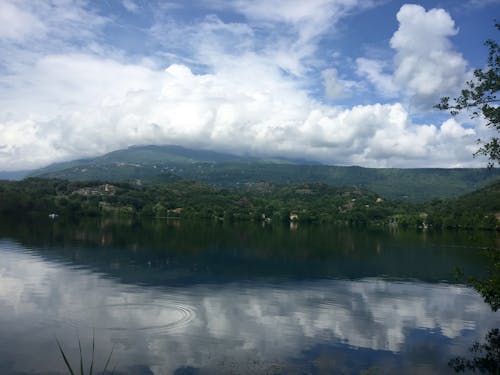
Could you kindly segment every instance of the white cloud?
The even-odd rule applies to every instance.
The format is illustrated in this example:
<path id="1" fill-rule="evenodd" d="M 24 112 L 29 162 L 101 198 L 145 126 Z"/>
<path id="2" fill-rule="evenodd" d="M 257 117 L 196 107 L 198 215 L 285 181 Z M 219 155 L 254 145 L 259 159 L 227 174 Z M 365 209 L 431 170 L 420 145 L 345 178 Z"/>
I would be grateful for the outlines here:
<path id="1" fill-rule="evenodd" d="M 0 39 L 22 40 L 24 38 L 29 35 L 44 33 L 46 30 L 43 24 L 38 17 L 23 9 L 22 8 L 20 3 L 16 1 L 3 0 L 0 4 Z"/>
<path id="2" fill-rule="evenodd" d="M 255 48 L 254 35 L 254 30 L 245 23 L 233 22 L 225 23 L 215 15 L 207 15 L 197 23 L 191 24 L 180 23 L 170 19 L 161 19 L 154 23 L 150 29 L 151 36 L 160 43 L 168 53 L 161 52 L 159 56 L 166 57 L 176 63 L 180 62 L 194 66 L 207 66 L 214 70 L 224 59 L 232 59 L 246 53 L 253 53 Z"/>
<path id="3" fill-rule="evenodd" d="M 231 2 L 213 0 L 209 2 L 216 9 L 227 9 L 228 6 L 236 12 L 246 17 L 248 24 L 259 33 L 262 54 L 272 63 L 276 63 L 280 68 L 296 76 L 303 76 L 313 64 L 317 63 L 315 56 L 319 39 L 328 32 L 332 32 L 339 21 L 356 12 L 375 6 L 376 1 L 368 0 L 363 1 L 357 0 L 311 0 L 307 1 L 295 0 L 277 0 L 273 1 L 259 0 L 239 0 Z"/>
<path id="4" fill-rule="evenodd" d="M 333 23 L 343 15 L 341 14 L 356 5 L 357 1 L 314 0 L 305 2 L 298 0 L 287 1 L 281 0 L 273 2 L 271 6 L 268 1 L 260 0 L 253 1 L 236 1 L 233 5 L 236 10 L 244 15 L 252 21 L 268 26 L 280 23 L 291 25 L 299 35 L 299 40 L 305 41 L 309 41 L 324 31 L 324 29 L 332 26 L 329 21 L 333 19 Z"/>
<path id="5" fill-rule="evenodd" d="M 409 99 L 412 105 L 424 110 L 429 110 L 438 102 L 440 97 L 453 95 L 457 93 L 467 78 L 467 64 L 462 55 L 454 50 L 449 38 L 456 35 L 458 31 L 452 18 L 444 9 L 433 9 L 426 11 L 422 6 L 410 4 L 404 4 L 396 15 L 400 26 L 390 39 L 390 45 L 395 51 L 393 70 L 388 72 L 384 62 L 377 60 L 362 58 L 357 59 L 358 74 L 367 78 L 379 92 L 388 97 L 395 97 L 399 91 L 404 96 Z"/>
<path id="6" fill-rule="evenodd" d="M 273 154 L 312 158 L 330 163 L 370 166 L 438 166 L 475 165 L 470 156 L 476 135 L 456 121 L 442 125 L 414 123 L 403 105 L 398 103 L 340 107 L 325 105 L 311 96 L 309 77 L 322 78 L 326 95 L 331 99 L 347 97 L 361 86 L 332 68 L 326 69 L 316 60 L 319 38 L 346 16 L 373 3 L 354 0 L 276 1 L 271 7 L 263 0 L 234 2 L 229 6 L 247 21 L 226 22 L 216 15 L 207 15 L 193 23 L 185 23 L 160 15 L 147 34 L 162 45 L 153 64 L 148 58 L 132 63 L 122 52 L 99 42 L 99 35 L 110 20 L 100 15 L 85 2 L 58 1 L 38 2 L 8 0 L 1 4 L 12 13 L 12 35 L 0 28 L 0 43 L 5 53 L 0 58 L 3 70 L 0 82 L 0 169 L 20 169 L 37 167 L 52 162 L 93 155 L 136 144 L 167 143 L 224 150 L 238 153 Z M 447 38 L 456 31 L 449 14 L 441 10 L 426 11 L 419 6 L 403 6 L 397 16 L 401 26 L 390 41 L 396 52 L 394 72 L 383 62 L 362 58 L 357 59 L 357 73 L 372 82 L 385 97 L 392 98 L 405 91 L 419 104 L 441 95 L 441 89 L 451 89 L 460 79 L 448 74 L 463 76 L 464 60 L 453 51 Z M 228 5 L 214 0 L 209 2 L 214 9 Z M 29 27 L 18 20 L 35 19 Z M 123 5 L 134 11 L 133 3 L 125 1 Z"/>
<path id="7" fill-rule="evenodd" d="M 394 79 L 396 83 L 408 90 L 408 94 L 420 105 L 431 106 L 438 101 L 440 97 L 458 92 L 464 81 L 466 72 L 466 63 L 461 54 L 454 51 L 448 38 L 454 35 L 458 32 L 450 15 L 444 9 L 432 9 L 426 12 L 423 7 L 416 5 L 403 5 L 397 15 L 399 23 L 399 28 L 394 34 L 391 40 L 391 45 L 396 51 Z"/>
<path id="8" fill-rule="evenodd" d="M 109 23 L 109 19 L 99 14 L 84 0 L 58 0 L 40 1 L 18 0 L 1 0 L 0 5 L 0 48 L 2 52 L 0 56 L 0 80 L 4 80 L 6 74 L 13 74 L 28 69 L 45 55 L 59 53 L 73 53 L 79 50 L 103 50 L 96 41 L 104 26 Z M 0 93 L 6 94 L 10 86 L 0 86 Z M 111 55 L 113 48 L 107 47 L 105 53 Z"/>
<path id="9" fill-rule="evenodd" d="M 9 111 L 10 115 L 16 118 L 27 116 L 36 116 L 37 118 L 48 119 L 101 104 L 106 101 L 124 94 L 144 89 L 151 89 L 157 77 L 151 69 L 138 65 L 123 64 L 116 61 L 85 54 L 67 54 L 63 55 L 49 55 L 41 57 L 33 66 L 26 67 L 23 71 L 0 77 L 0 87 L 6 87 L 10 89 L 0 91 L 0 99 Z"/>
<path id="10" fill-rule="evenodd" d="M 383 96 L 391 98 L 396 97 L 399 92 L 398 86 L 394 83 L 392 75 L 384 72 L 384 69 L 386 64 L 382 61 L 364 58 L 356 58 L 357 74 L 372 83 L 375 87 Z"/>
<path id="11" fill-rule="evenodd" d="M 271 2 L 264 0 L 238 0 L 232 3 L 234 10 L 246 16 L 249 20 L 264 25 L 272 25 L 279 23 L 290 25 L 298 32 L 300 41 L 309 41 L 331 28 L 342 18 L 351 13 L 374 6 L 375 1 L 343 0 L 312 0 L 308 1 L 294 0 L 278 0 Z"/>
<path id="12" fill-rule="evenodd" d="M 214 74 L 195 74 L 185 65 L 172 65 L 164 71 L 158 71 L 146 66 L 124 64 L 94 56 L 78 54 L 47 56 L 30 69 L 8 79 L 9 95 L 0 95 L 0 108 L 9 108 L 9 112 L 0 114 L 1 149 L 0 164 L 5 169 L 20 169 L 40 166 L 52 161 L 93 155 L 136 144 L 175 144 L 225 150 L 238 153 L 273 154 L 308 157 L 330 163 L 359 164 L 367 166 L 454 165 L 460 160 L 470 160 L 470 152 L 462 145 L 473 144 L 475 136 L 456 122 L 444 124 L 441 134 L 437 126 L 414 124 L 401 104 L 375 104 L 343 109 L 323 105 L 311 99 L 306 91 L 282 74 L 278 68 L 268 65 L 258 56 L 248 55 L 235 61 L 225 61 Z M 451 146 L 457 142 L 462 146 L 458 150 Z M 440 155 L 439 161 L 433 162 L 435 155 Z"/>
<path id="13" fill-rule="evenodd" d="M 123 0 L 122 3 L 122 4 L 126 10 L 132 13 L 137 13 L 139 10 L 140 9 L 138 5 L 132 0 Z"/>
<path id="14" fill-rule="evenodd" d="M 29 251 L 11 242 L 4 242 L 0 252 L 3 261 L 0 276 L 0 309 L 3 319 L 19 324 L 0 324 L 2 337 L 12 337 L 16 345 L 2 347 L 3 353 L 11 353 L 18 372 L 29 372 L 34 362 L 37 369 L 52 371 L 54 363 L 61 363 L 52 346 L 44 342 L 55 334 L 78 356 L 73 327 L 79 329 L 84 344 L 91 343 L 92 327 L 99 329 L 96 348 L 114 348 L 113 358 L 122 369 L 137 364 L 139 359 L 154 363 L 158 374 L 172 373 L 180 366 L 202 367 L 213 373 L 223 373 L 233 370 L 232 363 L 238 363 L 238 372 L 255 373 L 256 367 L 243 371 L 245 363 L 286 364 L 317 345 L 335 343 L 339 346 L 396 352 L 409 360 L 418 344 L 412 335 L 420 330 L 432 330 L 442 339 L 454 339 L 454 347 L 467 347 L 473 339 L 480 339 L 498 319 L 475 291 L 462 286 L 400 281 L 394 282 L 378 279 L 348 280 L 284 281 L 276 285 L 263 283 L 257 286 L 246 283 L 230 283 L 223 285 L 201 285 L 188 287 L 148 288 L 120 283 L 114 278 L 42 260 L 36 248 Z M 22 341 L 28 348 L 18 344 L 22 333 L 31 328 L 40 330 L 40 321 L 45 324 L 39 334 Z M 49 356 L 36 356 L 27 363 L 25 355 L 37 350 Z M 96 363 L 105 363 L 105 354 L 96 353 Z M 443 354 L 451 357 L 449 345 L 443 345 Z M 207 350 L 206 342 L 212 343 L 214 350 Z M 134 345 L 115 345 L 124 342 Z"/>
<path id="15" fill-rule="evenodd" d="M 345 98 L 351 95 L 351 91 L 359 86 L 356 82 L 349 80 L 344 80 L 339 77 L 338 72 L 335 68 L 329 68 L 331 69 L 326 69 L 321 72 L 325 92 L 325 96 L 331 99 Z"/>
<path id="16" fill-rule="evenodd" d="M 467 137 L 471 135 L 475 135 L 477 133 L 473 129 L 469 128 L 465 128 L 460 125 L 455 119 L 448 119 L 441 125 L 440 130 L 440 135 L 444 137 L 459 138 Z"/>

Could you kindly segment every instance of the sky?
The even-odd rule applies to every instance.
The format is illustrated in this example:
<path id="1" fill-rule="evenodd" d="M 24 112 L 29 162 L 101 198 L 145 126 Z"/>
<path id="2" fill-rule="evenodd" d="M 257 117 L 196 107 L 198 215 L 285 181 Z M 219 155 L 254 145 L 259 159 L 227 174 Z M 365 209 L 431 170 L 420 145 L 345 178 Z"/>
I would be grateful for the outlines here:
<path id="1" fill-rule="evenodd" d="M 204 0 L 166 1 L 144 0 L 0 0 L 0 170 L 9 171 L 38 168 L 51 163 L 98 155 L 134 145 L 169 144 L 255 156 L 280 156 L 313 160 L 333 165 L 357 165 L 367 167 L 479 167 L 487 165 L 485 159 L 473 158 L 478 138 L 487 139 L 492 134 L 481 118 L 471 119 L 468 112 L 455 117 L 432 108 L 444 96 L 456 97 L 474 69 L 484 67 L 487 59 L 486 38 L 499 39 L 493 22 L 500 14 L 500 0 L 444 0 L 413 3 L 385 0 Z"/>

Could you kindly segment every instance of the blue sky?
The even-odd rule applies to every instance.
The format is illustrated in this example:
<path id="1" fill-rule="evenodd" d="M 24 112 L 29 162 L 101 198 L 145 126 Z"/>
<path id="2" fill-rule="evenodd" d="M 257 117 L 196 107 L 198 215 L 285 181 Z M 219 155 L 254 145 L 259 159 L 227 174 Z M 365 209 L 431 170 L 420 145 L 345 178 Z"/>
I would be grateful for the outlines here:
<path id="1" fill-rule="evenodd" d="M 96 155 L 137 144 L 169 144 L 255 155 L 300 157 L 331 164 L 376 167 L 461 167 L 486 165 L 484 160 L 472 158 L 477 138 L 486 138 L 491 134 L 481 119 L 472 120 L 466 115 L 452 118 L 431 108 L 444 95 L 455 96 L 474 68 L 485 65 L 487 52 L 483 40 L 498 37 L 493 23 L 500 10 L 500 1 L 492 0 L 402 2 L 369 0 L 320 0 L 300 1 L 240 0 L 158 1 L 136 0 L 52 0 L 48 1 L 0 0 L 0 165 L 0 170 L 36 168 L 53 162 Z"/>

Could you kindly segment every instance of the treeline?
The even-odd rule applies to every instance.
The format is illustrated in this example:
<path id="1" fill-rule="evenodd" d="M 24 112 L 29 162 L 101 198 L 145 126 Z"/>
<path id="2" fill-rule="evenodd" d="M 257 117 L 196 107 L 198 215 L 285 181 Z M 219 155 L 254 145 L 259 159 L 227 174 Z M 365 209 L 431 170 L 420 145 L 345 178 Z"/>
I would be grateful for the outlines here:
<path id="1" fill-rule="evenodd" d="M 81 181 L 100 180 L 111 182 L 133 182 L 139 179 L 145 184 L 161 184 L 184 180 L 192 180 L 220 188 L 237 188 L 245 184 L 264 182 L 276 185 L 299 184 L 319 182 L 338 187 L 347 186 L 358 186 L 392 199 L 402 199 L 414 202 L 423 202 L 434 199 L 444 199 L 467 193 L 494 181 L 500 177 L 500 169 L 472 168 L 443 169 L 427 168 L 419 169 L 403 168 L 366 168 L 355 166 L 331 166 L 308 162 L 279 159 L 254 158 L 201 150 L 188 149 L 177 146 L 150 146 L 138 146 L 116 151 L 91 159 L 78 160 L 52 165 L 33 172 L 32 177 L 55 178 Z"/>
<path id="2" fill-rule="evenodd" d="M 423 206 L 422 209 L 428 212 L 427 223 L 437 228 L 458 229 L 497 229 L 500 224 L 500 180 L 481 189 L 454 199 L 441 200 L 437 200 Z"/>
<path id="3" fill-rule="evenodd" d="M 276 185 L 261 183 L 248 184 L 236 189 L 221 189 L 197 182 L 181 181 L 158 185 L 143 186 L 126 183 L 109 184 L 99 181 L 86 182 L 55 179 L 28 178 L 22 181 L 0 181 L 0 215 L 7 216 L 45 215 L 54 214 L 62 217 L 75 218 L 86 216 L 119 215 L 166 218 L 206 219 L 225 221 L 250 221 L 272 223 L 296 221 L 308 223 L 341 223 L 349 225 L 395 225 L 403 227 L 468 228 L 496 229 L 497 223 L 494 213 L 500 211 L 499 187 L 500 182 L 480 191 L 455 200 L 437 201 L 427 204 L 413 204 L 403 201 L 395 201 L 383 199 L 375 193 L 355 187 L 339 188 L 320 183 Z"/>

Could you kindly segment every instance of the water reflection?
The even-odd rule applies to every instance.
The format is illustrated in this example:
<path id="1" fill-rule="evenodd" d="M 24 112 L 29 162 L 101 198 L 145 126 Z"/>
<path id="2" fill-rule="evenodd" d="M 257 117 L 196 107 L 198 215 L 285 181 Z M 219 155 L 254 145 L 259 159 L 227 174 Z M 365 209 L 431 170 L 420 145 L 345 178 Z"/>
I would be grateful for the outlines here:
<path id="1" fill-rule="evenodd" d="M 487 246 L 499 247 L 497 236 L 487 233 L 473 234 L 465 232 L 432 233 L 353 230 L 342 228 L 301 226 L 299 230 L 290 232 L 288 227 L 250 225 L 230 226 L 214 225 L 210 223 L 182 223 L 179 227 L 165 221 L 84 221 L 75 225 L 61 221 L 25 223 L 0 222 L 0 238 L 11 238 L 27 247 L 43 248 L 42 256 L 48 260 L 62 261 L 83 266 L 119 278 L 122 282 L 154 285 L 206 283 L 263 278 L 274 280 L 332 278 L 354 279 L 383 276 L 387 278 L 412 278 L 432 282 L 449 280 L 454 267 L 461 267 L 468 275 L 480 275 L 487 263 L 478 250 Z"/>
<path id="2" fill-rule="evenodd" d="M 452 264 L 467 264 L 472 271 L 482 268 L 482 260 L 464 239 L 449 241 L 440 238 L 396 237 L 381 233 L 338 232 L 317 230 L 272 232 L 257 237 L 251 228 L 236 228 L 221 234 L 217 228 L 190 235 L 179 228 L 160 226 L 159 230 L 131 229 L 125 234 L 111 225 L 101 232 L 79 228 L 56 229 L 33 236 L 7 230 L 9 239 L 0 240 L 0 337 L 9 339 L 0 340 L 0 374 L 41 374 L 66 373 L 55 343 L 56 335 L 75 361 L 78 357 L 77 333 L 81 337 L 85 353 L 89 353 L 93 327 L 96 331 L 97 362 L 103 364 L 112 347 L 119 372 L 132 374 L 201 373 L 326 373 L 333 372 L 355 373 L 379 366 L 386 373 L 446 373 L 448 358 L 465 354 L 473 339 L 481 339 L 490 328 L 499 324 L 500 320 L 472 289 L 436 281 L 446 279 Z M 422 264 L 428 264 L 427 270 L 420 270 Z"/>
<path id="3" fill-rule="evenodd" d="M 416 348 L 425 351 L 429 343 L 418 341 L 418 335 L 426 335 L 428 340 L 444 343 L 440 348 L 449 357 L 469 342 L 471 337 L 481 337 L 496 319 L 473 291 L 464 287 L 414 282 L 393 282 L 376 279 L 367 279 L 355 281 L 327 280 L 304 282 L 288 282 L 277 285 L 246 283 L 232 283 L 224 285 L 199 285 L 188 288 L 156 288 L 125 285 L 87 270 L 71 268 L 47 262 L 11 242 L 1 242 L 0 253 L 2 264 L 0 275 L 0 336 L 13 338 L 1 346 L 0 358 L 11 360 L 2 373 L 49 373 L 56 368 L 63 370 L 52 340 L 57 335 L 76 359 L 76 330 L 88 344 L 92 327 L 96 327 L 97 344 L 102 350 L 99 360 L 115 344 L 115 358 L 124 372 L 140 364 L 157 374 L 164 374 L 186 366 L 219 372 L 229 371 L 237 365 L 237 372 L 252 372 L 272 366 L 282 369 L 299 366 L 312 362 L 298 359 L 321 345 L 332 354 L 344 348 L 343 356 L 354 348 L 397 353 L 421 366 L 427 360 L 419 357 L 412 359 Z M 443 370 L 443 363 L 427 363 L 427 369 Z"/>

